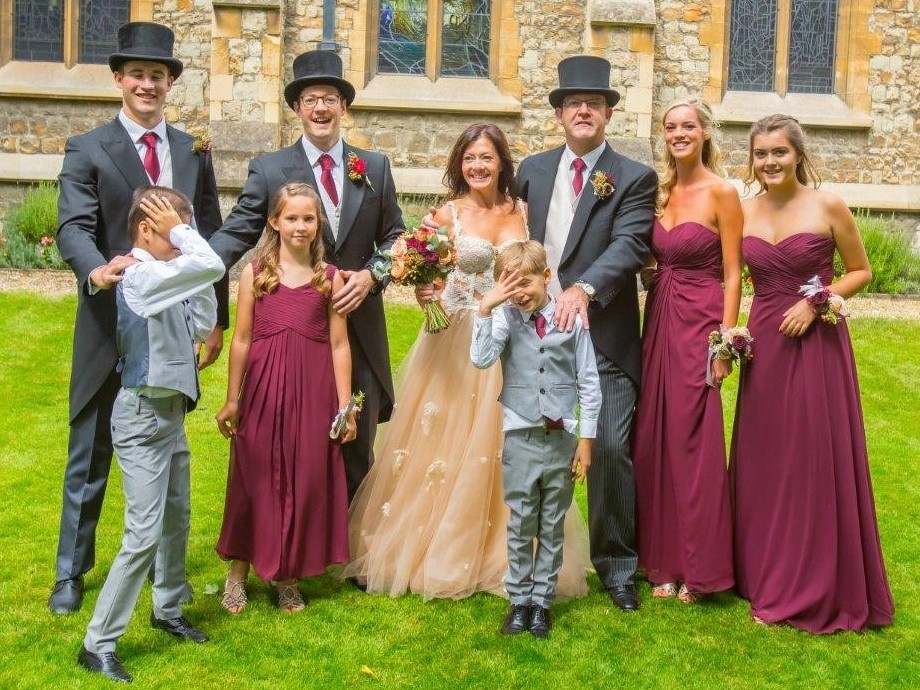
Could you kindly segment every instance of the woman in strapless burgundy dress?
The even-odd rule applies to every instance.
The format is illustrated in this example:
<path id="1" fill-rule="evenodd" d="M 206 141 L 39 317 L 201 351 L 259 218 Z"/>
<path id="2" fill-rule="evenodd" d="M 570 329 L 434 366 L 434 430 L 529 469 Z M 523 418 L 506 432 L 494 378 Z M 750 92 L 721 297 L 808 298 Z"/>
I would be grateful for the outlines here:
<path id="1" fill-rule="evenodd" d="M 738 592 L 750 601 L 753 618 L 764 624 L 786 623 L 815 634 L 892 624 L 894 607 L 884 567 L 874 506 L 855 363 L 845 320 L 830 324 L 798 291 L 815 276 L 835 295 L 848 299 L 872 279 L 869 263 L 852 214 L 839 197 L 817 189 L 818 178 L 806 154 L 801 126 L 791 117 L 774 114 L 752 126 L 749 182 L 758 181 L 761 193 L 744 204 L 743 252 L 754 279 L 755 297 L 748 326 L 754 339 L 755 358 L 743 370 L 732 444 L 731 471 L 734 498 L 735 570 Z M 832 285 L 834 251 L 839 253 L 847 272 Z"/>
<path id="2" fill-rule="evenodd" d="M 685 603 L 694 603 L 701 595 L 733 588 L 731 517 L 722 408 L 718 385 L 732 370 L 727 360 L 714 360 L 711 385 L 707 385 L 709 333 L 736 325 L 740 301 L 742 209 L 736 189 L 721 177 L 722 169 L 711 108 L 697 97 L 672 103 L 663 114 L 665 172 L 659 196 L 660 212 L 651 236 L 655 267 L 645 307 L 641 388 L 633 431 L 633 458 L 637 489 L 637 526 L 639 561 L 658 598 L 678 596 Z"/>

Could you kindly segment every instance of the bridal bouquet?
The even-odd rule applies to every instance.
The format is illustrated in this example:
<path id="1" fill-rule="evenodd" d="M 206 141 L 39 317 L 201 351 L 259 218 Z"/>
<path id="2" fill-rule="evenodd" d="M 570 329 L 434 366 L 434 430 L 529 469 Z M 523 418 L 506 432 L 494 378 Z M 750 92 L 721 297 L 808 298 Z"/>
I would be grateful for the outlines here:
<path id="1" fill-rule="evenodd" d="M 441 280 L 454 270 L 456 257 L 454 246 L 447 227 L 443 227 L 433 230 L 423 227 L 405 231 L 371 268 L 373 275 L 378 281 L 387 276 L 400 285 L 422 285 Z M 450 322 L 439 301 L 433 300 L 425 304 L 425 330 L 429 333 L 436 333 L 448 327 Z"/>
<path id="2" fill-rule="evenodd" d="M 847 315 L 844 308 L 845 301 L 843 297 L 832 292 L 822 284 L 819 276 L 816 275 L 799 288 L 799 293 L 803 295 L 818 317 L 823 321 L 831 325 L 835 325 Z"/>

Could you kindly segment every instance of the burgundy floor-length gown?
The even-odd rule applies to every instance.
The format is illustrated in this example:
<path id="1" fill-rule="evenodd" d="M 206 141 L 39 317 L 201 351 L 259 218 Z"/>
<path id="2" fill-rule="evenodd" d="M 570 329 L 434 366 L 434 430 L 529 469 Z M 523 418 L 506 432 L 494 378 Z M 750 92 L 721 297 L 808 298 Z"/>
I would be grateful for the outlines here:
<path id="1" fill-rule="evenodd" d="M 652 248 L 659 267 L 646 301 L 642 348 L 642 380 L 633 433 L 633 459 L 637 489 L 637 524 L 639 563 L 651 583 L 684 582 L 689 590 L 703 593 L 729 590 L 733 585 L 731 517 L 722 407 L 718 389 L 706 385 L 709 333 L 719 328 L 723 310 L 723 293 L 720 281 L 722 255 L 719 234 L 696 222 L 680 223 L 668 232 L 657 220 L 653 229 Z"/>
<path id="2" fill-rule="evenodd" d="M 846 322 L 830 325 L 816 319 L 802 337 L 786 337 L 778 331 L 784 312 L 802 298 L 797 289 L 816 274 L 826 286 L 831 282 L 835 241 L 829 236 L 799 232 L 774 245 L 757 237 L 744 237 L 743 252 L 754 279 L 755 295 L 749 325 L 754 341 L 754 359 L 743 368 L 732 444 L 731 469 L 735 518 L 735 565 L 738 592 L 750 601 L 752 614 L 767 623 L 787 623 L 815 634 L 892 624 L 894 607 L 884 566 L 871 485 L 862 412 L 853 353 Z"/>
<path id="3" fill-rule="evenodd" d="M 216 549 L 221 558 L 249 561 L 258 576 L 266 580 L 283 580 L 322 574 L 328 565 L 348 561 L 347 487 L 340 445 L 329 440 L 329 429 L 338 407 L 329 337 L 328 298 L 308 283 L 292 289 L 283 285 L 255 301 L 252 335 L 240 405 L 239 427 L 233 442 L 222 529 Z M 331 277 L 336 268 L 329 266 L 326 274 Z"/>

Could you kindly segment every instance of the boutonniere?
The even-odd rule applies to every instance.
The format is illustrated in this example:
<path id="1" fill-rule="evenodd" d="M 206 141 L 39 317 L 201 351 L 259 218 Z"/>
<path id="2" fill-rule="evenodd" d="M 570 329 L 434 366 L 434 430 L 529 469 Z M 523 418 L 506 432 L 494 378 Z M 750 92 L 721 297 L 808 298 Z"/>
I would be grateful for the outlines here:
<path id="1" fill-rule="evenodd" d="M 594 193 L 599 199 L 604 200 L 613 194 L 616 190 L 613 177 L 608 173 L 604 171 L 596 171 L 591 178 L 591 183 L 593 187 Z"/>
<path id="2" fill-rule="evenodd" d="M 192 151 L 199 154 L 210 154 L 212 143 L 212 136 L 210 130 L 197 134 L 194 139 L 192 145 Z"/>
<path id="3" fill-rule="evenodd" d="M 365 161 L 353 152 L 349 152 L 347 159 L 347 175 L 350 180 L 356 183 L 365 184 L 373 191 L 374 191 L 367 173 L 367 166 Z"/>

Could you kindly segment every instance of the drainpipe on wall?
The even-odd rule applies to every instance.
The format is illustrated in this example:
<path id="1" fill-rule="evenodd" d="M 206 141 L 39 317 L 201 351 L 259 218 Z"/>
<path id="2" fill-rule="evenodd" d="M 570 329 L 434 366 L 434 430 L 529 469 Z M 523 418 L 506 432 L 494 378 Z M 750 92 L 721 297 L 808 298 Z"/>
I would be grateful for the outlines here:
<path id="1" fill-rule="evenodd" d="M 336 0 L 323 0 L 323 38 L 319 46 L 319 50 L 324 50 L 339 51 L 339 45 L 334 41 L 335 31 L 335 10 Z"/>

